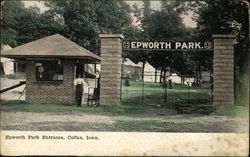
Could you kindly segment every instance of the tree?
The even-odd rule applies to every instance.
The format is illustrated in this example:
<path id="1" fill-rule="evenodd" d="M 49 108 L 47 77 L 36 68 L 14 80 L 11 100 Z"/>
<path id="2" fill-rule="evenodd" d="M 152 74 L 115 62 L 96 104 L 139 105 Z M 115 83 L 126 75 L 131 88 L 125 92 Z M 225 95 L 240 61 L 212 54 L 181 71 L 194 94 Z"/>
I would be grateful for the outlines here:
<path id="1" fill-rule="evenodd" d="M 21 45 L 38 39 L 51 35 L 58 33 L 60 33 L 64 31 L 64 25 L 57 22 L 51 17 L 49 15 L 45 14 L 41 14 L 38 8 L 34 8 L 30 7 L 32 8 L 26 8 L 23 13 L 19 18 L 17 24 L 12 28 L 14 29 L 18 32 L 17 43 L 17 45 Z"/>
<path id="2" fill-rule="evenodd" d="M 22 2 L 20 1 L 3 1 L 5 2 L 1 3 L 1 46 L 4 45 L 8 44 L 12 46 L 15 46 L 16 44 L 17 31 L 14 29 L 12 27 L 17 24 L 17 20 L 21 12 L 22 13 L 24 9 L 24 6 Z"/>
<path id="3" fill-rule="evenodd" d="M 154 11 L 149 17 L 147 23 L 147 27 L 145 31 L 148 32 L 149 36 L 150 36 L 151 40 L 176 40 L 181 39 L 183 40 L 187 35 L 191 33 L 187 30 L 182 21 L 182 19 L 180 16 L 180 10 L 177 11 L 176 9 L 180 4 L 179 2 L 175 1 L 168 2 L 164 1 L 161 1 L 162 7 L 163 8 L 159 11 Z M 165 76 L 167 68 L 167 67 L 171 67 L 172 70 L 177 70 L 181 74 L 185 74 L 186 66 L 187 66 L 186 61 L 183 61 L 187 58 L 183 57 L 183 56 L 181 52 L 162 52 L 158 51 L 160 52 L 151 52 L 150 55 L 150 63 L 156 68 L 160 69 L 163 73 L 164 77 L 163 76 L 163 81 L 165 81 Z M 176 63 L 181 60 L 183 60 L 180 65 Z M 179 68 L 182 67 L 184 68 Z"/>
<path id="4" fill-rule="evenodd" d="M 143 0 L 143 6 L 142 8 L 138 8 L 137 5 L 133 5 L 133 13 L 135 17 L 139 23 L 139 27 L 135 26 L 129 27 L 125 34 L 126 39 L 137 39 L 142 40 L 140 39 L 149 40 L 150 38 L 147 31 L 145 31 L 147 28 L 147 23 L 148 19 L 151 14 L 153 10 L 150 7 L 150 1 L 148 0 Z M 125 57 L 129 57 L 129 58 L 137 63 L 140 61 L 143 63 L 142 68 L 142 80 L 144 80 L 144 76 L 145 64 L 146 62 L 149 58 L 149 51 L 139 51 L 135 52 L 125 51 Z"/>
<path id="5" fill-rule="evenodd" d="M 189 29 L 185 27 L 182 21 L 181 15 L 186 11 L 183 6 L 187 5 L 182 1 L 177 0 L 173 1 L 169 1 L 161 0 L 161 10 L 152 10 L 150 7 L 150 0 L 144 0 L 142 8 L 139 9 L 137 6 L 134 6 L 134 14 L 140 23 L 139 28 L 141 29 L 140 36 L 145 40 L 161 40 L 190 39 L 194 33 L 194 29 Z M 131 56 L 140 58 L 140 62 L 141 61 L 145 63 L 147 61 L 151 64 L 157 69 L 160 69 L 165 76 L 167 67 L 171 66 L 173 71 L 177 71 L 181 74 L 185 74 L 190 73 L 190 70 L 193 69 L 193 64 L 188 64 L 192 58 L 191 56 L 188 61 L 185 56 L 189 56 L 188 54 L 183 55 L 183 53 L 181 52 L 174 54 L 173 52 L 149 51 L 144 51 L 140 54 L 133 52 Z M 176 63 L 181 60 L 182 60 L 181 65 Z M 189 68 L 183 68 L 189 66 Z M 165 79 L 165 77 L 162 78 Z"/>
<path id="6" fill-rule="evenodd" d="M 44 14 L 40 13 L 40 12 L 39 8 L 35 7 L 25 8 L 23 2 L 19 1 L 5 1 L 2 5 L 2 11 L 1 40 L 1 45 L 8 44 L 14 47 L 24 44 L 43 37 L 53 34 L 63 32 L 64 28 L 64 25 L 59 23 L 54 20 L 53 16 L 50 15 L 45 13 Z"/>
<path id="7" fill-rule="evenodd" d="M 236 104 L 247 104 L 247 99 L 243 99 L 248 97 L 243 95 L 247 89 L 246 85 L 248 80 L 249 80 L 247 72 L 247 61 L 248 63 L 247 57 L 249 45 L 249 31 L 248 10 L 247 6 L 242 1 L 238 0 L 213 0 L 215 1 L 208 0 L 204 0 L 201 7 L 196 12 L 200 15 L 197 21 L 198 23 L 198 27 L 200 34 L 200 39 L 207 39 L 211 38 L 212 34 L 232 34 L 236 35 L 236 42 L 234 52 L 235 50 L 235 86 Z"/>
<path id="8" fill-rule="evenodd" d="M 131 22 L 130 13 L 130 8 L 125 2 L 121 1 L 108 1 L 100 0 L 94 1 L 86 0 L 88 1 L 77 0 L 59 1 L 56 0 L 52 1 L 45 1 L 46 6 L 50 8 L 49 12 L 62 18 L 64 23 L 66 26 L 66 30 L 63 34 L 67 37 L 78 44 L 98 54 L 99 52 L 99 42 L 98 44 L 99 39 L 98 34 L 103 33 L 124 33 L 126 28 L 130 26 Z"/>

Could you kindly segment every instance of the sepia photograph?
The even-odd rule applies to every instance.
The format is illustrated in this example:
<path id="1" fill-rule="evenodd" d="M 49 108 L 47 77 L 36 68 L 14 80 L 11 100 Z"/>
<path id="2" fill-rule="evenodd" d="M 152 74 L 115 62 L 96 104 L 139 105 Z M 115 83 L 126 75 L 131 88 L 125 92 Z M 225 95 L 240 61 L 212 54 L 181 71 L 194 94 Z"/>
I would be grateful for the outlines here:
<path id="1" fill-rule="evenodd" d="M 249 39 L 249 2 L 245 0 L 53 0 L 43 1 L 3 0 L 1 4 L 1 44 L 0 83 L 0 109 L 1 154 L 6 155 L 112 155 L 118 155 L 122 156 L 135 155 L 143 156 L 156 155 L 185 156 L 189 155 L 204 156 L 237 155 L 248 154 L 249 150 L 247 142 L 249 137 L 249 72 L 250 68 Z M 56 140 L 66 144 L 76 140 L 92 147 L 93 143 L 98 146 L 107 141 L 111 143 L 105 151 L 94 151 L 78 150 L 64 154 L 53 153 L 47 154 L 34 154 L 29 151 L 19 150 L 10 150 L 15 142 L 30 145 L 37 140 L 39 142 Z M 199 149 L 195 147 L 192 151 L 177 151 L 178 142 L 183 143 L 193 137 L 200 140 L 209 141 L 209 145 Z M 121 138 L 126 145 L 142 143 L 147 136 L 151 139 L 155 139 L 139 149 L 111 149 L 116 145 L 120 148 L 117 139 Z M 166 139 L 170 145 L 162 148 L 151 151 L 147 148 L 158 144 L 156 140 Z M 214 146 L 212 140 L 216 135 L 223 136 L 226 143 L 230 136 L 232 142 L 226 148 L 218 136 Z M 171 144 L 173 153 L 168 153 Z M 244 150 L 236 151 L 239 146 Z M 206 139 L 210 134 L 212 139 Z M 177 140 L 182 136 L 183 141 Z"/>

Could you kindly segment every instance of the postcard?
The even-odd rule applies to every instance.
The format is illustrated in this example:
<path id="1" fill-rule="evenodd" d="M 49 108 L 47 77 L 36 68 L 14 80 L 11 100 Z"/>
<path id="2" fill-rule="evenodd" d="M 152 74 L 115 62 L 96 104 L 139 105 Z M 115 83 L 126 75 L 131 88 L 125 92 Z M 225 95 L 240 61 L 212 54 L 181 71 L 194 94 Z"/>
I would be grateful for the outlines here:
<path id="1" fill-rule="evenodd" d="M 25 1 L 14 1 L 6 0 L 1 3 L 1 34 L 0 95 L 1 119 L 0 123 L 1 139 L 1 155 L 12 156 L 26 155 L 89 156 L 247 156 L 249 152 L 249 57 L 249 2 L 242 0 L 202 0 L 198 1 L 194 0 L 154 0 L 113 0 L 105 1 L 101 0 Z"/>

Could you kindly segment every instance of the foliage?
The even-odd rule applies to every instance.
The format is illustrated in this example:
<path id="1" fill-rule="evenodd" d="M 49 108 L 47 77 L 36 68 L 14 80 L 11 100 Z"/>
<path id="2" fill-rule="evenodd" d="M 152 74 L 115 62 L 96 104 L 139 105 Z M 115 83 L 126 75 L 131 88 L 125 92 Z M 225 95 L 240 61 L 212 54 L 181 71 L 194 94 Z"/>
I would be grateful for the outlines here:
<path id="1" fill-rule="evenodd" d="M 35 7 L 25 8 L 23 2 L 19 1 L 5 1 L 2 5 L 2 14 L 3 20 L 2 18 L 1 33 L 1 44 L 3 45 L 8 44 L 14 47 L 21 45 L 40 38 L 53 34 L 62 32 L 63 26 L 55 21 L 54 21 L 53 17 L 49 16 L 46 14 L 41 14 L 39 8 Z"/>
<path id="2" fill-rule="evenodd" d="M 150 0 L 144 0 L 142 8 L 139 9 L 137 6 L 133 6 L 134 10 L 134 14 L 139 24 L 139 28 L 137 31 L 137 36 L 134 37 L 134 39 L 152 40 L 150 41 L 159 40 L 182 40 L 187 39 L 185 40 L 192 39 L 196 35 L 194 29 L 188 28 L 185 27 L 182 20 L 181 15 L 186 11 L 184 2 L 179 0 L 169 1 L 161 0 L 161 10 L 152 10 L 150 4 Z M 181 74 L 192 74 L 196 71 L 193 62 L 193 57 L 190 57 L 191 55 L 180 52 L 175 53 L 167 52 L 156 51 L 152 51 L 146 50 L 148 51 L 141 51 L 137 53 L 133 52 L 126 52 L 128 57 L 132 60 L 135 58 L 141 58 L 138 60 L 143 62 L 147 61 L 157 69 L 159 69 L 164 72 L 165 72 L 168 67 L 171 67 L 171 72 L 177 72 Z"/>
<path id="3" fill-rule="evenodd" d="M 200 39 L 207 39 L 211 38 L 212 34 L 234 34 L 236 37 L 234 52 L 235 64 L 235 89 L 236 100 L 237 104 L 248 104 L 248 99 L 247 101 L 248 96 L 246 91 L 249 78 L 247 72 L 247 66 L 249 49 L 249 32 L 248 9 L 246 5 L 242 1 L 238 0 L 205 0 L 201 3 L 197 3 L 203 7 L 199 7 L 196 11 L 199 16 L 197 20 L 198 24 L 199 36 Z"/>
<path id="4" fill-rule="evenodd" d="M 18 31 L 17 44 L 17 45 L 21 45 L 47 36 L 50 35 L 57 33 L 63 32 L 64 26 L 54 21 L 54 19 L 50 18 L 48 15 L 44 14 L 40 14 L 39 10 L 36 9 L 38 8 L 29 8 L 25 10 L 22 15 L 18 20 L 18 24 L 13 27 L 14 29 Z"/>
<path id="5" fill-rule="evenodd" d="M 52 34 L 58 33 L 70 39 L 80 45 L 87 48 L 92 51 L 98 53 L 99 49 L 99 39 L 98 34 L 103 33 L 124 33 L 127 28 L 131 25 L 130 9 L 129 5 L 122 1 L 106 1 L 102 0 L 94 1 L 87 0 L 87 1 L 78 0 L 60 1 L 55 0 L 51 1 L 46 1 L 45 4 L 50 9 L 42 14 L 37 7 L 24 8 L 22 1 L 7 1 L 2 4 L 3 11 L 3 19 L 1 27 L 2 37 L 1 44 L 9 44 L 14 47 Z"/>
<path id="6" fill-rule="evenodd" d="M 60 1 L 55 0 L 53 1 L 45 1 L 46 6 L 50 8 L 49 13 L 55 16 L 59 16 L 64 23 L 66 27 L 65 31 L 63 35 L 80 45 L 94 52 L 98 53 L 99 48 L 98 41 L 99 39 L 98 34 L 103 33 L 124 33 L 126 28 L 130 26 L 131 20 L 129 13 L 130 13 L 130 8 L 125 2 L 121 1 L 106 1 L 102 0 L 92 1 L 88 0 L 84 1 L 80 0 L 76 0 Z"/>
<path id="7" fill-rule="evenodd" d="M 211 40 L 212 34 L 236 34 L 235 55 L 235 79 L 236 85 L 235 89 L 236 95 L 240 93 L 246 93 L 248 80 L 247 69 L 249 41 L 249 26 L 247 6 L 241 0 L 184 0 L 161 0 L 161 10 L 152 10 L 149 0 L 143 0 L 143 6 L 139 9 L 135 4 L 133 7 L 133 13 L 129 5 L 123 1 L 112 1 L 98 0 L 94 1 L 88 0 L 71 0 L 63 1 L 53 0 L 44 2 L 50 9 L 44 13 L 41 13 L 38 8 L 32 7 L 26 9 L 21 1 L 4 1 L 1 5 L 2 12 L 1 27 L 1 45 L 8 44 L 13 47 L 53 34 L 59 33 L 70 39 L 80 45 L 98 54 L 100 46 L 98 34 L 103 33 L 121 33 L 125 35 L 125 39 L 164 40 L 172 40 L 176 39 L 189 40 Z M 141 61 L 145 64 L 146 60 L 156 68 L 165 71 L 167 67 L 171 67 L 172 72 L 177 72 L 181 74 L 195 74 L 200 75 L 200 71 L 205 70 L 212 71 L 212 59 L 213 57 L 211 52 L 194 53 L 174 52 L 176 53 L 143 51 L 132 52 L 126 51 L 123 55 L 135 62 Z M 190 10 L 193 11 L 198 15 L 195 19 L 197 22 L 198 27 L 194 29 L 186 28 L 183 23 L 181 16 Z M 137 18 L 138 26 L 132 25 L 131 12 Z M 239 103 L 237 99 L 237 104 L 247 103 L 247 99 Z M 248 98 L 245 94 L 238 98 Z"/>
<path id="8" fill-rule="evenodd" d="M 128 27 L 125 31 L 124 36 L 126 40 L 139 40 L 144 39 L 145 36 L 144 31 L 136 26 L 132 26 Z M 148 56 L 147 57 L 147 53 L 144 51 L 129 51 L 123 50 L 123 58 L 129 58 L 133 61 L 137 63 L 140 61 L 146 61 Z"/>
<path id="9" fill-rule="evenodd" d="M 14 29 L 12 27 L 17 24 L 18 14 L 19 13 L 20 13 L 24 10 L 24 6 L 22 2 L 18 1 L 12 1 L 14 2 L 8 1 L 3 1 L 5 2 L 1 3 L 1 10 L 2 14 L 1 21 L 1 46 L 6 44 L 15 45 L 16 45 L 16 43 L 17 31 Z"/>

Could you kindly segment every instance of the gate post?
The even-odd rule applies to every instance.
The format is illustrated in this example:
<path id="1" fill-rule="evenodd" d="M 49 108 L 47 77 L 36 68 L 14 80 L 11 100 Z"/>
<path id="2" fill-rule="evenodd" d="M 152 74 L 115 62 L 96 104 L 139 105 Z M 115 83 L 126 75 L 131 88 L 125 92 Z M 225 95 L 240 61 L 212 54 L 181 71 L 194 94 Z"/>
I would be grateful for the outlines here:
<path id="1" fill-rule="evenodd" d="M 101 34 L 99 35 L 101 42 L 101 59 L 102 57 L 101 64 L 100 87 L 100 104 L 105 104 L 116 105 L 120 104 L 121 98 L 121 72 L 122 52 L 122 43 L 123 35 L 121 34 Z"/>
<path id="2" fill-rule="evenodd" d="M 233 35 L 215 34 L 216 35 L 212 35 L 212 36 L 214 43 L 214 47 L 213 68 L 213 91 L 214 95 L 213 100 L 213 105 L 234 105 L 234 44 L 233 42 L 235 38 L 235 36 Z"/>

